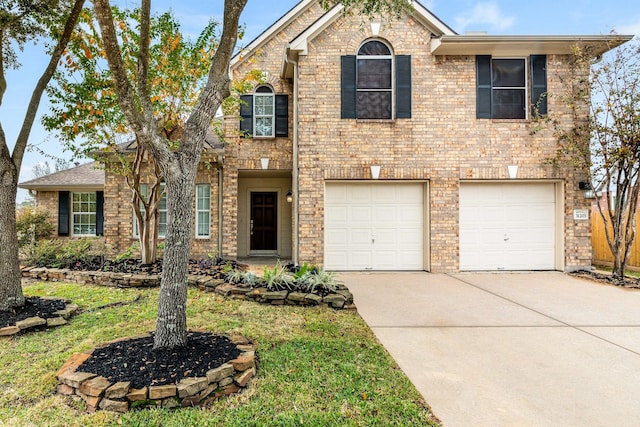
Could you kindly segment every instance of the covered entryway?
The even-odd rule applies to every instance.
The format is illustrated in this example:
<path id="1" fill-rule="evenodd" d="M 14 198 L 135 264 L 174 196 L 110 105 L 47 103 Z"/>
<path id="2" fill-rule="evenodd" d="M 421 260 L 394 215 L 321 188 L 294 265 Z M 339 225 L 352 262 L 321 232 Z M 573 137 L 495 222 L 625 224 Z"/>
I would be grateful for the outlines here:
<path id="1" fill-rule="evenodd" d="M 399 183 L 395 182 L 327 182 L 325 189 L 325 268 L 332 270 L 426 270 L 425 232 L 426 216 L 425 203 L 426 183 L 422 182 Z"/>
<path id="2" fill-rule="evenodd" d="M 559 196 L 558 183 L 529 183 L 519 182 L 515 183 L 495 182 L 487 183 L 469 182 L 460 184 L 460 212 L 459 225 L 460 247 L 460 271 L 513 270 L 553 270 L 557 268 L 557 253 L 559 252 L 557 210 Z"/>
<path id="3" fill-rule="evenodd" d="M 237 252 L 237 257 L 277 257 L 283 259 L 292 259 L 292 203 L 287 201 L 287 194 L 291 187 L 291 171 L 247 171 L 241 170 L 238 177 Z"/>

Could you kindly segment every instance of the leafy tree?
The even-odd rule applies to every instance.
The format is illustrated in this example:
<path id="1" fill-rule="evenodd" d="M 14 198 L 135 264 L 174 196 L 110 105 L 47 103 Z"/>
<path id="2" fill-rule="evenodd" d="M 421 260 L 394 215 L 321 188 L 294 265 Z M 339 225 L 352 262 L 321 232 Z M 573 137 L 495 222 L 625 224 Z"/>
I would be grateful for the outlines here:
<path id="1" fill-rule="evenodd" d="M 68 169 L 72 166 L 71 162 L 67 161 L 63 159 L 56 159 L 53 170 L 51 166 L 48 161 L 40 162 L 33 167 L 32 172 L 35 177 L 40 177 L 48 175 L 52 173 L 57 172 Z"/>
<path id="2" fill-rule="evenodd" d="M 595 188 L 602 189 L 606 202 L 606 206 L 598 202 L 599 212 L 604 222 L 607 241 L 614 258 L 613 274 L 616 278 L 624 276 L 632 245 L 635 239 L 635 220 L 640 188 L 639 176 L 640 172 L 640 60 L 640 41 L 636 40 L 633 44 L 622 45 L 594 66 L 590 81 L 592 96 L 590 124 L 591 129 L 592 173 Z"/>
<path id="3" fill-rule="evenodd" d="M 625 44 L 608 53 L 601 59 L 585 46 L 575 46 L 570 80 L 563 82 L 567 92 L 564 97 L 571 109 L 576 126 L 569 130 L 562 130 L 557 124 L 554 128 L 559 142 L 556 161 L 570 158 L 582 169 L 589 172 L 591 186 L 602 193 L 606 203 L 597 202 L 600 215 L 604 222 L 607 242 L 614 258 L 613 275 L 620 278 L 624 276 L 632 245 L 635 239 L 635 216 L 638 202 L 640 163 L 640 40 Z M 619 46 L 623 40 L 615 40 L 610 47 Z"/>
<path id="4" fill-rule="evenodd" d="M 16 48 L 21 50 L 28 41 L 44 41 L 48 36 L 54 41 L 49 51 L 50 60 L 33 90 L 19 134 L 11 151 L 3 130 L 0 123 L 0 311 L 25 304 L 21 287 L 16 226 L 16 202 L 18 178 L 28 140 L 42 95 L 52 76 L 69 39 L 84 4 L 84 0 L 0 0 L 0 107 L 7 88 L 6 70 L 18 67 Z"/>
<path id="5" fill-rule="evenodd" d="M 64 53 L 61 67 L 54 77 L 56 84 L 49 87 L 48 92 L 52 105 L 51 112 L 43 117 L 44 128 L 57 132 L 65 147 L 80 156 L 89 156 L 103 163 L 107 170 L 122 175 L 131 191 L 132 208 L 137 219 L 142 262 L 148 264 L 156 261 L 159 223 L 158 208 L 162 193 L 161 184 L 162 174 L 153 156 L 147 156 L 146 146 L 135 142 L 135 155 L 122 150 L 124 145 L 137 139 L 118 104 L 111 74 L 105 60 L 105 53 L 93 14 L 86 9 L 81 16 L 79 27 Z M 180 33 L 180 25 L 169 11 L 158 16 L 149 16 L 149 61 L 148 88 L 151 107 L 158 131 L 169 145 L 182 139 L 185 116 L 193 109 L 203 85 L 217 42 L 216 35 L 217 23 L 211 20 L 194 43 Z M 137 78 L 138 70 L 140 10 L 123 10 L 112 6 L 116 35 L 121 42 L 121 55 L 127 78 L 134 82 Z M 149 186 L 143 187 L 141 180 L 141 170 L 146 163 L 151 172 Z M 134 97 L 141 97 L 134 86 Z"/>
<path id="6" fill-rule="evenodd" d="M 186 120 L 183 135 L 178 143 L 169 144 L 156 127 L 152 96 L 152 80 L 150 76 L 150 0 L 142 0 L 138 41 L 137 76 L 132 79 L 127 73 L 118 39 L 109 0 L 94 0 L 94 8 L 100 28 L 104 47 L 120 107 L 139 143 L 149 150 L 158 165 L 166 183 L 169 222 L 166 237 L 154 348 L 172 348 L 184 346 L 187 338 L 186 317 L 187 270 L 190 247 L 191 227 L 193 214 L 191 204 L 196 172 L 204 146 L 205 136 L 217 109 L 230 94 L 229 64 L 236 45 L 239 18 L 248 0 L 225 0 L 223 29 L 216 51 L 211 60 L 206 83 L 200 93 L 196 104 Z M 375 14 L 382 13 L 397 15 L 411 6 L 409 0 L 344 0 L 342 4 L 355 13 Z M 336 4 L 338 0 L 319 0 L 326 7 Z"/>

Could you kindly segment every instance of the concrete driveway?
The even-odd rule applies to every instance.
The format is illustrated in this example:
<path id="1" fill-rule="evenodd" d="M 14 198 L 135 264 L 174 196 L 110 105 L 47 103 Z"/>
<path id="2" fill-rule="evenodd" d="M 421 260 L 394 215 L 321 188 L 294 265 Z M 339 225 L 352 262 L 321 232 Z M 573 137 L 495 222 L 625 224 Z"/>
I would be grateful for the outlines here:
<path id="1" fill-rule="evenodd" d="M 341 273 L 340 277 L 353 293 L 358 311 L 423 396 L 446 427 L 467 426 L 640 426 L 640 291 L 627 290 L 574 278 L 558 272 L 542 273 L 464 273 L 447 275 L 423 273 Z"/>

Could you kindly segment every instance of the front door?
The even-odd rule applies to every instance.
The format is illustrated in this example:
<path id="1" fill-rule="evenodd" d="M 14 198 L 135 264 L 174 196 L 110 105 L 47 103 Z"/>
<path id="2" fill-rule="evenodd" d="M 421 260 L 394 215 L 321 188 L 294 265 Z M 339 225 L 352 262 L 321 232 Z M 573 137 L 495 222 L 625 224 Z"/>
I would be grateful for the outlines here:
<path id="1" fill-rule="evenodd" d="M 251 251 L 277 251 L 277 192 L 251 192 L 251 199 L 250 237 L 250 247 Z"/>

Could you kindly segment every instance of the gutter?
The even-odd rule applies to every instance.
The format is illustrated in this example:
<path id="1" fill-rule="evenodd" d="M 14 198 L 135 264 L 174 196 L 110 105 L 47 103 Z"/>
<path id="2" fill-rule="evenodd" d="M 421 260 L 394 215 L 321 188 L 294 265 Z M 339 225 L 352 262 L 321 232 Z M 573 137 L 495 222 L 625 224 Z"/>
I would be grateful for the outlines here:
<path id="1" fill-rule="evenodd" d="M 294 265 L 299 265 L 299 200 L 298 196 L 299 192 L 299 159 L 298 136 L 298 74 L 299 70 L 297 61 L 288 58 L 289 46 L 285 52 L 284 59 L 286 63 L 292 65 L 294 69 L 293 74 L 293 141 L 292 140 L 293 150 L 292 181 L 292 186 L 293 202 L 292 206 L 293 226 L 292 253 L 292 261 Z"/>
<path id="2" fill-rule="evenodd" d="M 218 155 L 217 161 L 218 165 L 219 165 L 217 169 L 218 173 L 218 244 L 218 256 L 222 258 L 223 230 L 223 186 L 224 182 L 223 173 L 223 155 Z"/>

